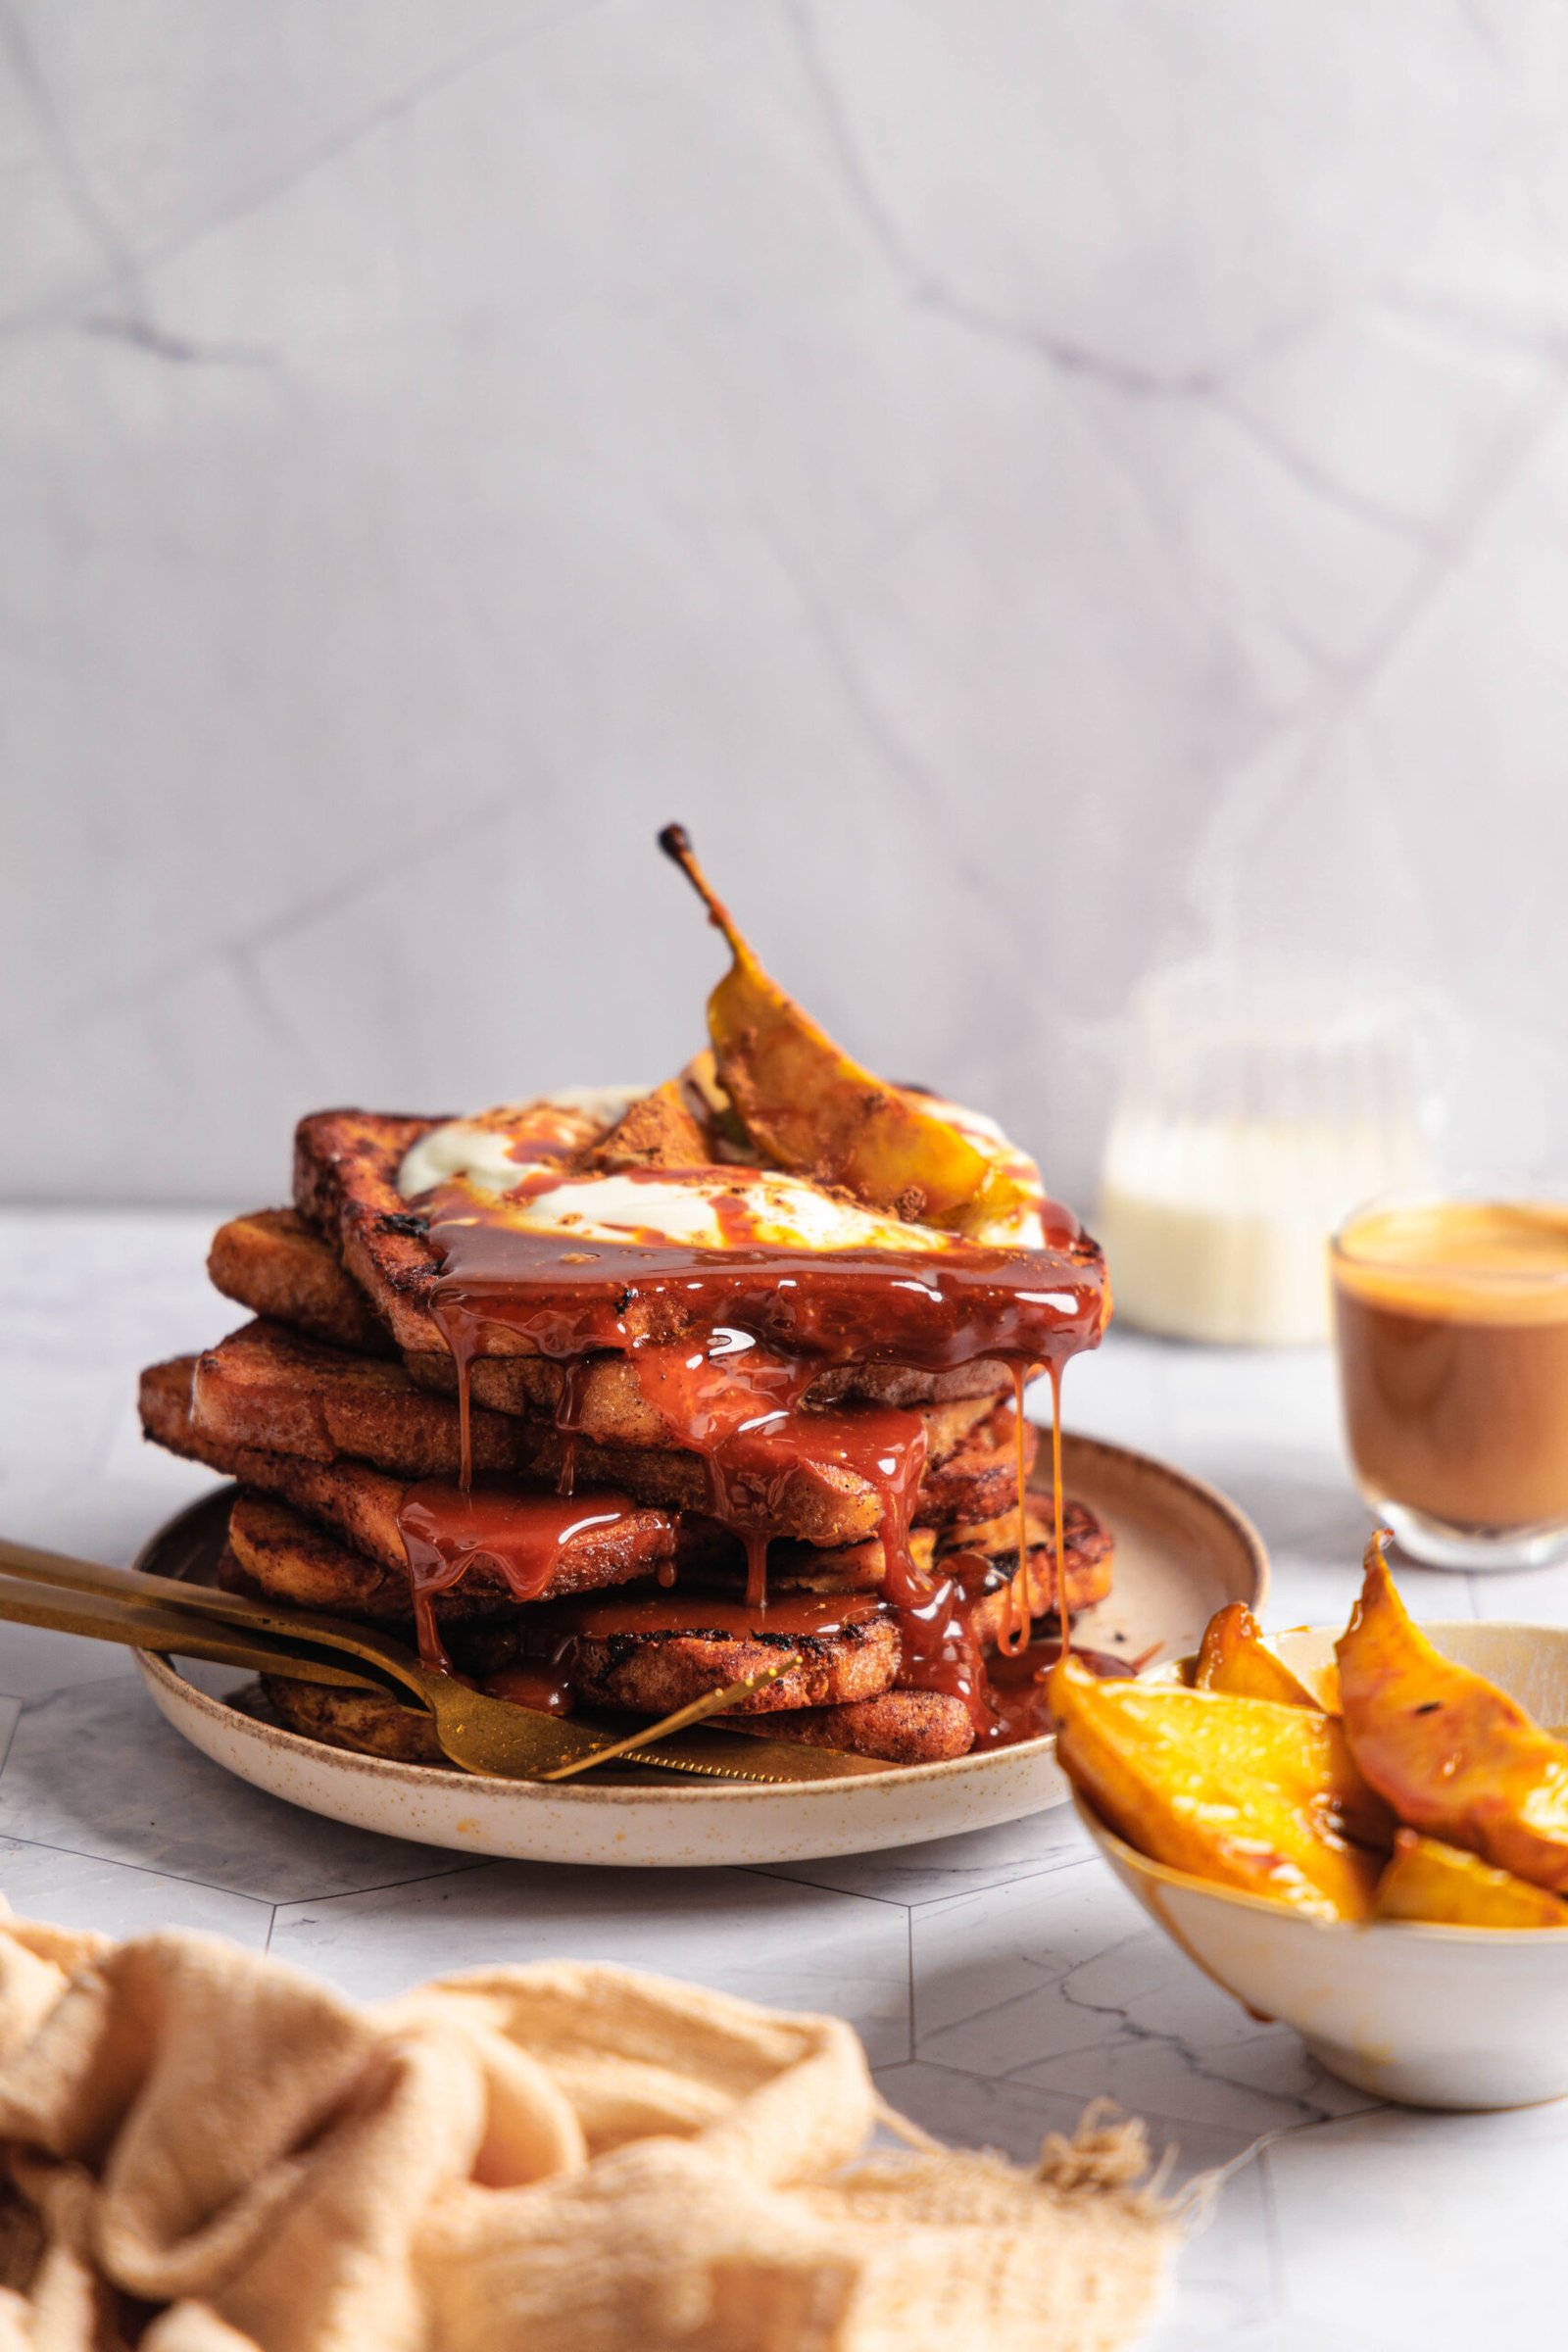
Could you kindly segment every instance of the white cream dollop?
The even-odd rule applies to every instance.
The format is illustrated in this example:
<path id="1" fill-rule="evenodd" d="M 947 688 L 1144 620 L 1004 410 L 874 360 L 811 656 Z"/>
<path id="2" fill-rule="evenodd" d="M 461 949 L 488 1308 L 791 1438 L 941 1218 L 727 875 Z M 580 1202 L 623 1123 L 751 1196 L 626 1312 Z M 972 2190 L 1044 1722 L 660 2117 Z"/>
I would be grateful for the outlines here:
<path id="1" fill-rule="evenodd" d="M 700 1249 L 743 1248 L 747 1243 L 815 1252 L 856 1250 L 936 1253 L 954 1239 L 944 1230 L 858 1205 L 784 1171 L 728 1166 L 694 1171 L 564 1174 L 560 1183 L 509 1205 L 508 1218 L 521 1229 L 556 1232 L 590 1241 L 655 1240 Z M 531 1165 L 567 1156 L 612 1125 L 646 1088 L 572 1090 L 443 1124 L 411 1148 L 399 1170 L 399 1191 L 408 1199 L 455 1179 L 485 1198 L 498 1199 L 517 1186 Z M 981 1114 L 934 1101 L 929 1103 L 986 1148 L 1027 1196 L 1015 1211 L 988 1222 L 973 1238 L 996 1247 L 1042 1247 L 1041 1182 L 1035 1164 Z"/>
<path id="2" fill-rule="evenodd" d="M 518 1204 L 517 1221 L 532 1229 L 558 1231 L 588 1240 L 616 1241 L 650 1236 L 706 1250 L 759 1244 L 813 1251 L 840 1250 L 939 1250 L 941 1234 L 829 1197 L 805 1180 L 775 1171 L 732 1169 L 679 1176 L 608 1174 L 572 1178 Z"/>
<path id="3" fill-rule="evenodd" d="M 498 1196 L 514 1188 L 529 1166 L 544 1158 L 570 1156 L 619 1120 L 630 1103 L 649 1089 L 637 1088 L 572 1088 L 524 1102 L 501 1105 L 470 1118 L 448 1121 L 432 1130 L 408 1151 L 399 1168 L 398 1189 L 407 1200 L 439 1184 L 459 1178 L 486 1196 Z"/>

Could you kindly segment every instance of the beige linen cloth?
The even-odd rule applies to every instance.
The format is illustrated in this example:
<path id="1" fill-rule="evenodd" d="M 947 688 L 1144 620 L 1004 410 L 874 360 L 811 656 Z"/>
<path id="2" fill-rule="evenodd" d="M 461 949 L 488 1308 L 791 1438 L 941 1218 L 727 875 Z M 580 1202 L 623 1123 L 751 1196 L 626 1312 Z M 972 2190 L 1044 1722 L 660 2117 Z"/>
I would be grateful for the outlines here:
<path id="1" fill-rule="evenodd" d="M 858 2037 L 834 2017 L 791 2015 L 609 1966 L 510 1966 L 444 1980 L 377 2008 L 358 2008 L 278 1961 L 182 1931 L 113 1941 L 14 1920 L 0 1908 L 0 2352 L 1096 2352 L 1132 2341 L 1152 2315 L 1180 2218 L 1146 2174 L 1142 2127 L 1086 2122 L 1075 2141 L 1049 2140 L 1032 2175 L 993 2155 L 949 2152 L 893 2118 L 909 2150 L 866 2153 L 880 2111 Z"/>

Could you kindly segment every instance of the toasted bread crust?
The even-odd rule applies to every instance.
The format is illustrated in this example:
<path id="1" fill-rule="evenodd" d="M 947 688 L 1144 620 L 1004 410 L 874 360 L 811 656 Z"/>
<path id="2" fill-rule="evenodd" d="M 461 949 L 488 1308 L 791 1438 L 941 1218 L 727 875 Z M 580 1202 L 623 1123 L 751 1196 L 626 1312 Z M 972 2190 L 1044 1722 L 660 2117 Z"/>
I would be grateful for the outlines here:
<path id="1" fill-rule="evenodd" d="M 292 1507 L 260 1494 L 243 1491 L 231 1506 L 228 1546 L 236 1568 L 265 1596 L 287 1605 L 413 1631 L 411 1593 L 406 1571 L 375 1561 Z M 472 1589 L 466 1585 L 435 1597 L 432 1605 L 439 1624 L 450 1625 L 515 1607 L 508 1593 Z"/>
<path id="2" fill-rule="evenodd" d="M 965 1446 L 929 1466 L 923 1480 L 915 1515 L 916 1526 L 944 1528 L 956 1522 L 984 1521 L 1016 1504 L 1018 1473 L 1015 1414 L 1010 1404 L 996 1407 L 974 1428 Z M 1033 1423 L 1025 1421 L 1023 1452 L 1025 1475 L 1032 1469 L 1038 1450 L 1040 1433 Z"/>
<path id="3" fill-rule="evenodd" d="M 215 1235 L 206 1268 L 217 1290 L 260 1316 L 275 1319 L 332 1346 L 377 1356 L 395 1353 L 390 1334 L 372 1310 L 368 1296 L 344 1269 L 332 1248 L 307 1224 L 295 1208 L 259 1210 L 224 1223 Z"/>
<path id="4" fill-rule="evenodd" d="M 761 1716 L 734 1714 L 715 1719 L 718 1724 L 761 1736 L 860 1753 L 905 1765 L 938 1761 L 967 1753 L 974 1732 L 962 1703 L 944 1694 L 892 1690 L 866 1700 Z M 267 1676 L 261 1684 L 274 1714 L 288 1729 L 323 1743 L 405 1762 L 441 1766 L 447 1764 L 427 1716 L 385 1695 Z"/>
<path id="5" fill-rule="evenodd" d="M 141 1413 L 145 1435 L 172 1450 L 202 1462 L 319 1521 L 370 1560 L 407 1579 L 407 1557 L 399 1526 L 399 1514 L 409 1482 L 353 1460 L 321 1465 L 291 1454 L 213 1442 L 196 1429 L 189 1400 L 196 1358 L 186 1357 L 149 1368 L 141 1380 Z M 535 1598 L 557 1598 L 616 1585 L 649 1573 L 675 1553 L 675 1529 L 668 1516 L 656 1510 L 638 1509 L 608 1526 L 588 1527 L 563 1544 L 553 1580 Z M 511 1601 L 513 1594 L 500 1573 L 480 1560 L 464 1579 L 464 1592 Z"/>
<path id="6" fill-rule="evenodd" d="M 370 1298 L 400 1347 L 430 1350 L 443 1345 L 428 1310 L 430 1290 L 438 1271 L 438 1255 L 424 1235 L 423 1220 L 409 1212 L 395 1182 L 404 1156 L 414 1144 L 445 1120 L 344 1109 L 312 1114 L 299 1122 L 295 1139 L 294 1203 L 308 1221 L 334 1243 L 345 1268 Z"/>
<path id="7" fill-rule="evenodd" d="M 586 1699 L 639 1714 L 661 1715 L 687 1704 L 710 1691 L 774 1664 L 782 1652 L 796 1652 L 800 1662 L 743 1702 L 741 1713 L 772 1715 L 785 1710 L 831 1705 L 874 1695 L 892 1686 L 900 1656 L 897 1629 L 890 1616 L 846 1624 L 833 1634 L 759 1634 L 738 1637 L 703 1628 L 701 1594 L 693 1594 L 692 1631 L 614 1633 L 574 1639 L 565 1663 L 572 1689 Z"/>
<path id="8" fill-rule="evenodd" d="M 261 1677 L 261 1685 L 272 1711 L 285 1728 L 320 1743 L 400 1762 L 452 1767 L 435 1736 L 431 1718 L 422 1711 L 372 1691 L 318 1685 L 270 1675 Z"/>
<path id="9" fill-rule="evenodd" d="M 329 1347 L 275 1324 L 258 1320 L 235 1332 L 197 1358 L 192 1390 L 192 1417 L 197 1434 L 217 1445 L 256 1446 L 323 1463 L 354 1456 L 408 1479 L 456 1479 L 461 1465 L 460 1421 L 455 1404 L 416 1388 L 401 1364 Z M 536 1452 L 535 1433 L 519 1419 L 475 1406 L 470 1417 L 473 1466 L 481 1474 L 526 1473 Z"/>
<path id="10" fill-rule="evenodd" d="M 974 1743 L 975 1730 L 963 1701 L 947 1693 L 895 1689 L 871 1698 L 836 1706 L 797 1711 L 777 1725 L 734 1713 L 711 1718 L 715 1726 L 785 1738 L 808 1744 L 846 1750 L 904 1765 L 944 1761 L 966 1754 Z"/>
<path id="11" fill-rule="evenodd" d="M 316 1113 L 300 1121 L 295 1138 L 295 1201 L 300 1213 L 335 1248 L 346 1270 L 361 1287 L 402 1349 L 420 1360 L 416 1377 L 446 1382 L 451 1358 L 429 1309 L 440 1261 L 416 1208 L 411 1208 L 397 1189 L 397 1175 L 408 1149 L 444 1121 L 344 1109 Z M 823 1371 L 808 1395 L 814 1403 L 852 1396 L 898 1404 L 1000 1395 L 1009 1382 L 1005 1369 L 983 1359 L 935 1376 L 898 1367 L 855 1366 Z M 544 1380 L 520 1374 L 508 1381 L 482 1374 L 485 1365 L 542 1364 L 525 1338 L 504 1326 L 492 1326 L 475 1369 L 474 1395 L 500 1409 L 553 1409 L 562 1384 L 558 1366 L 547 1366 Z M 595 1427 L 595 1386 L 605 1367 L 594 1366 L 579 1394 L 584 1429 L 627 1442 L 623 1428 Z M 635 1301 L 625 1321 L 633 1337 L 674 1337 L 663 1321 L 642 1329 Z M 667 1319 L 667 1307 L 650 1307 L 647 1311 Z M 626 1408 L 623 1401 L 612 1409 L 622 1424 Z"/>
<path id="12" fill-rule="evenodd" d="M 1097 1515 L 1080 1502 L 1070 1500 L 1065 1504 L 1063 1528 L 1068 1606 L 1073 1615 L 1105 1598 L 1111 1587 L 1114 1547 L 1110 1534 Z M 1016 1566 L 1015 1537 L 995 1559 L 996 1586 L 972 1599 L 970 1623 L 983 1647 L 995 1647 L 1011 1621 L 1007 1583 Z M 1054 1615 L 1059 1611 L 1054 1535 L 1044 1543 L 1028 1548 L 1026 1589 L 1029 1616 L 1033 1621 Z"/>
<path id="13" fill-rule="evenodd" d="M 195 1438 L 214 1447 L 251 1447 L 323 1464 L 356 1457 L 403 1478 L 456 1478 L 460 1460 L 460 1422 L 454 1403 L 416 1388 L 401 1365 L 351 1355 L 269 1323 L 245 1326 L 197 1359 L 190 1409 Z M 801 1461 L 767 1499 L 777 1533 L 819 1547 L 853 1544 L 875 1534 L 881 1508 L 875 1492 L 860 1476 L 837 1464 Z M 666 1434 L 662 1447 L 576 1443 L 575 1461 L 580 1483 L 612 1485 L 655 1507 L 702 1514 L 709 1506 L 708 1476 L 700 1457 L 671 1447 Z M 473 1407 L 474 1465 L 481 1473 L 522 1475 L 553 1481 L 563 1466 L 566 1442 L 551 1424 Z M 1011 1416 L 1001 1422 L 985 1397 L 920 1406 L 931 1455 L 940 1462 L 955 1453 L 982 1417 L 1002 1432 L 1004 1479 L 1012 1479 Z M 972 1518 L 991 1507 L 996 1446 L 963 1451 L 964 1470 L 945 1480 L 939 1497 L 918 1507 L 922 1521 L 958 1511 Z"/>

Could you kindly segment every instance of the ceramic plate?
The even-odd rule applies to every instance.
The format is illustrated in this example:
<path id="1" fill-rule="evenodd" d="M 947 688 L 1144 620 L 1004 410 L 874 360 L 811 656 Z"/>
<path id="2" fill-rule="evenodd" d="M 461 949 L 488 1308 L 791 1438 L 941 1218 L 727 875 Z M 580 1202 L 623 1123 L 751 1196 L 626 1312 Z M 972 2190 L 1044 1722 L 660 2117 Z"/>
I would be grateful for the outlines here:
<path id="1" fill-rule="evenodd" d="M 193 1744 L 239 1777 L 310 1811 L 407 1839 L 514 1859 L 647 1866 L 758 1864 L 871 1851 L 989 1827 L 1063 1802 L 1069 1794 L 1049 1738 L 947 1762 L 893 1769 L 880 1776 L 784 1785 L 698 1782 L 651 1772 L 613 1784 L 593 1776 L 563 1785 L 507 1782 L 365 1756 L 310 1740 L 246 1708 L 246 1687 L 223 1689 L 220 1671 L 137 1651 L 137 1663 L 162 1713 Z M 1250 1522 L 1217 1491 L 1151 1457 L 1102 1441 L 1066 1434 L 1063 1443 L 1065 1487 L 1105 1520 L 1117 1542 L 1114 1588 L 1107 1600 L 1074 1620 L 1074 1634 L 1089 1645 L 1156 1663 L 1194 1650 L 1210 1613 L 1235 1599 L 1259 1607 L 1268 1576 L 1265 1548 Z M 231 1488 L 182 1511 L 151 1540 L 135 1564 L 151 1573 L 203 1579 L 221 1552 Z"/>

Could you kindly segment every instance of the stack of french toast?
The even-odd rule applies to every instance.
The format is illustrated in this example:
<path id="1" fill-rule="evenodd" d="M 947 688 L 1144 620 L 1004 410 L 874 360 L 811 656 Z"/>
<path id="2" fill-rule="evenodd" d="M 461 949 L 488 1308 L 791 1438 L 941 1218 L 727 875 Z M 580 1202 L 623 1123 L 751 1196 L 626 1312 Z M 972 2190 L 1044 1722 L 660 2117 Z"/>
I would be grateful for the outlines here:
<path id="1" fill-rule="evenodd" d="M 527 1706 L 657 1716 L 787 1658 L 733 1717 L 735 1727 L 906 1764 L 944 1759 L 1044 1729 L 1038 1708 L 1018 1705 L 1040 1622 L 1091 1606 L 1109 1590 L 1112 1539 L 1089 1509 L 1030 1484 L 1038 1433 L 1020 1412 L 1024 1380 L 1099 1340 L 1109 1302 L 1096 1245 L 1044 1193 L 1032 1163 L 978 1115 L 860 1071 L 775 988 L 710 896 L 736 958 L 710 1004 L 710 1049 L 660 1088 L 556 1095 L 459 1120 L 323 1111 L 297 1129 L 293 1201 L 220 1226 L 208 1260 L 214 1285 L 254 1318 L 205 1352 L 150 1367 L 140 1385 L 146 1436 L 237 1481 L 221 1576 L 234 1589 L 403 1633 L 425 1660 Z M 425 1716 L 377 1693 L 273 1678 L 266 1694 L 286 1726 L 327 1742 L 416 1761 L 440 1761 Z"/>

